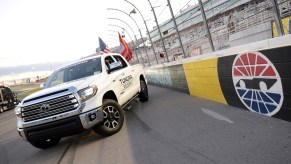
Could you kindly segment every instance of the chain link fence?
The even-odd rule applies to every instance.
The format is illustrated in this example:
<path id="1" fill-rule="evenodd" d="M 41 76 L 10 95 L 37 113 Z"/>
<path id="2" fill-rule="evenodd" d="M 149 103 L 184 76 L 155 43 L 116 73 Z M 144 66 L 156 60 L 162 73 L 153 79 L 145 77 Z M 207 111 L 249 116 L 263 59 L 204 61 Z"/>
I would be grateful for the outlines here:
<path id="1" fill-rule="evenodd" d="M 285 0 L 227 0 L 229 1 L 221 0 L 215 1 L 211 0 L 207 0 L 203 2 L 203 6 L 206 16 L 211 37 L 215 51 L 237 46 L 270 38 L 279 36 L 276 24 L 276 14 L 275 9 L 277 8 L 279 12 L 279 19 L 282 21 L 283 35 L 290 34 L 291 24 L 291 0 Z M 177 34 L 171 18 L 167 21 L 160 24 L 160 28 L 169 60 L 170 61 L 175 61 L 184 58 L 200 55 L 207 53 L 212 52 L 207 35 L 201 13 L 201 9 L 198 4 L 194 6 L 189 6 L 178 14 L 175 17 L 185 53 L 183 56 L 182 52 L 182 48 L 179 43 Z M 158 63 L 150 46 L 136 48 L 137 55 L 139 56 L 139 62 L 146 66 L 150 66 L 167 62 L 162 46 L 162 41 L 159 36 L 157 28 L 154 28 L 150 33 L 158 59 Z M 149 57 L 148 59 L 144 52 L 145 47 L 147 49 Z"/>

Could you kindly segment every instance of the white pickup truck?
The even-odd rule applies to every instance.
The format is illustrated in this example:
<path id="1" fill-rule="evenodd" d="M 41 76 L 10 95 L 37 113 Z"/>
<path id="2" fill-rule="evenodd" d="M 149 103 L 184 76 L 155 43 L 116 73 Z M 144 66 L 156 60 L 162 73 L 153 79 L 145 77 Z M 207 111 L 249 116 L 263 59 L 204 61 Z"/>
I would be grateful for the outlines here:
<path id="1" fill-rule="evenodd" d="M 143 68 L 140 64 L 132 66 L 119 54 L 111 53 L 81 60 L 65 66 L 53 72 L 49 79 L 45 83 L 42 90 L 28 96 L 14 109 L 17 117 L 17 129 L 20 136 L 34 146 L 38 148 L 45 149 L 56 145 L 62 137 L 74 135 L 91 128 L 97 133 L 103 136 L 109 136 L 118 132 L 122 127 L 124 119 L 123 109 L 133 100 L 139 100 L 142 102 L 148 101 L 148 95 L 147 82 Z"/>

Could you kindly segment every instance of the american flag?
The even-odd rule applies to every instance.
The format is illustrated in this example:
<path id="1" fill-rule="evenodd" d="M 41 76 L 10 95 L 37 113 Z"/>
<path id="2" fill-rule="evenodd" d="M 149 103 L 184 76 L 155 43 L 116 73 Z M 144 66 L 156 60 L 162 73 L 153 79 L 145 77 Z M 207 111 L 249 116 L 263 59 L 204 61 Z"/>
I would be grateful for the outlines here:
<path id="1" fill-rule="evenodd" d="M 101 38 L 99 36 L 99 42 L 100 54 L 109 53 L 110 53 L 110 49 L 109 48 Z"/>

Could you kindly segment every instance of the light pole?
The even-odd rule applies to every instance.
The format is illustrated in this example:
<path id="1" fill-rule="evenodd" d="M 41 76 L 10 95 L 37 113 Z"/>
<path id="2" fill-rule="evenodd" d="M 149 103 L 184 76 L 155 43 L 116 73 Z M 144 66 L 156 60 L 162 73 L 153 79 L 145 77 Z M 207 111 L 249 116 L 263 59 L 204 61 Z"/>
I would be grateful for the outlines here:
<path id="1" fill-rule="evenodd" d="M 118 18 L 108 18 L 106 19 L 116 20 L 120 21 L 127 25 L 131 30 L 135 38 L 135 42 L 137 43 L 138 41 L 134 32 L 130 25 L 124 21 Z M 134 51 L 136 52 L 135 49 L 136 46 L 134 46 Z M 141 58 L 143 58 L 141 53 L 140 52 Z M 136 53 L 136 54 L 137 54 L 138 53 Z"/>
<path id="2" fill-rule="evenodd" d="M 134 35 L 136 41 L 137 43 L 137 39 L 135 34 L 133 30 L 129 24 L 122 20 L 118 18 L 108 18 L 106 19 L 116 20 L 120 21 L 127 25 L 131 30 Z"/>
<path id="3" fill-rule="evenodd" d="M 125 12 L 121 10 L 112 8 L 107 8 L 107 10 L 112 10 L 121 12 L 125 14 L 131 18 L 133 20 L 137 27 L 139 31 L 141 38 L 143 42 L 144 50 L 146 54 L 149 64 L 150 64 L 149 57 L 146 49 L 148 48 L 145 48 L 145 42 L 140 29 L 138 25 L 134 19 L 131 17 L 133 16 L 131 16 Z"/>
<path id="4" fill-rule="evenodd" d="M 283 36 L 284 34 L 283 25 L 282 27 L 282 22 L 280 14 L 280 11 L 278 5 L 277 0 L 271 0 L 271 2 L 273 6 L 273 11 L 275 22 L 277 28 L 278 36 Z"/>
<path id="5" fill-rule="evenodd" d="M 113 35 L 107 36 L 107 40 L 106 43 L 108 43 L 108 45 L 110 45 L 110 47 L 115 47 L 113 45 L 116 45 L 117 44 L 117 41 L 116 38 L 115 39 L 112 37 Z M 116 36 L 115 36 L 116 37 Z M 110 51 L 111 51 L 111 50 Z"/>
<path id="6" fill-rule="evenodd" d="M 111 39 L 109 40 L 114 41 L 115 44 L 114 45 L 120 44 L 119 43 L 119 42 L 116 36 L 118 35 L 115 35 L 119 32 L 113 32 L 115 33 L 112 32 L 108 34 L 107 39 Z M 109 30 L 108 32 L 110 32 Z M 112 43 L 112 42 L 111 41 L 111 43 Z"/>
<path id="7" fill-rule="evenodd" d="M 186 56 L 183 45 L 181 39 L 180 35 L 176 21 L 175 17 L 173 13 L 172 6 L 171 8 L 170 0 L 167 0 L 170 11 L 172 18 L 176 31 L 176 34 L 177 32 L 179 42 L 182 49 L 182 52 L 185 59 L 186 57 Z"/>
<path id="8" fill-rule="evenodd" d="M 126 29 L 120 26 L 112 24 L 108 24 L 108 25 L 113 27 L 117 27 L 121 29 L 126 32 L 129 37 L 130 37 L 131 41 L 134 41 L 131 37 Z M 117 33 L 119 32 L 117 31 L 116 31 Z M 114 30 L 109 30 L 112 31 Z"/>
<path id="9" fill-rule="evenodd" d="M 127 30 L 125 30 L 125 28 L 122 27 L 117 25 L 114 25 L 114 24 L 108 24 L 108 26 L 117 27 L 120 28 L 123 30 L 128 34 L 129 37 L 130 37 L 130 39 L 133 41 L 133 39 L 130 36 Z M 137 57 L 137 59 L 139 61 L 139 59 L 138 59 L 138 53 L 136 52 L 136 50 L 135 50 L 135 45 L 133 44 L 133 46 L 134 48 L 133 49 L 134 52 L 134 51 Z M 134 33 L 133 33 L 134 34 Z M 140 54 L 141 55 L 141 54 Z M 142 56 L 141 57 L 142 57 Z M 139 63 L 139 62 L 138 63 Z"/>
<path id="10" fill-rule="evenodd" d="M 154 47 L 152 40 L 150 36 L 150 35 L 147 24 L 142 14 L 136 6 L 132 3 L 127 0 L 124 1 L 130 4 L 138 11 L 142 18 L 144 22 L 147 32 L 147 33 L 149 37 L 149 41 L 150 39 L 152 49 L 155 56 L 155 58 L 158 65 L 158 61 L 156 53 Z M 131 13 L 136 14 L 134 13 L 137 13 L 132 11 Z"/>
<path id="11" fill-rule="evenodd" d="M 167 53 L 164 42 L 160 29 L 157 19 L 154 9 L 150 1 L 151 0 L 148 0 L 149 3 L 154 16 L 158 31 L 160 37 L 162 42 L 162 46 L 166 56 L 168 63 L 169 61 L 168 54 Z"/>
<path id="12" fill-rule="evenodd" d="M 130 35 L 129 34 L 125 29 L 121 28 L 123 31 L 124 32 L 126 32 L 129 37 L 129 39 L 125 38 L 126 42 L 129 42 L 127 43 L 133 47 L 134 47 L 134 42 Z M 113 32 L 115 35 L 114 36 L 116 37 L 116 34 L 120 32 L 118 31 L 112 30 L 108 30 L 108 32 Z M 108 34 L 111 35 L 113 34 Z M 119 44 L 119 41 L 118 42 Z"/>
<path id="13" fill-rule="evenodd" d="M 207 37 L 210 45 L 210 47 L 213 53 L 213 51 L 215 51 L 211 35 L 209 29 L 207 22 L 206 16 L 205 14 L 203 5 L 201 0 L 197 0 L 199 1 L 199 5 L 200 7 L 201 13 L 204 23 L 205 29 L 207 33 Z"/>

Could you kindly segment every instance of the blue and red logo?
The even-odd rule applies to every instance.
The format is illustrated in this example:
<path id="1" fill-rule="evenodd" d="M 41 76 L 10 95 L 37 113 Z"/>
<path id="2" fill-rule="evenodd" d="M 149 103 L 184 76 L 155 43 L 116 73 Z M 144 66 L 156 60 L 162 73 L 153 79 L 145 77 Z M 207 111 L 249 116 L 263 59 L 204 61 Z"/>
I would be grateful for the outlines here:
<path id="1" fill-rule="evenodd" d="M 248 53 L 238 54 L 233 62 L 232 73 L 234 87 L 238 96 L 243 104 L 251 111 L 257 113 L 269 116 L 276 114 L 281 108 L 283 100 L 283 95 L 282 84 L 281 79 L 277 71 L 272 62 L 260 52 L 250 52 Z"/>

